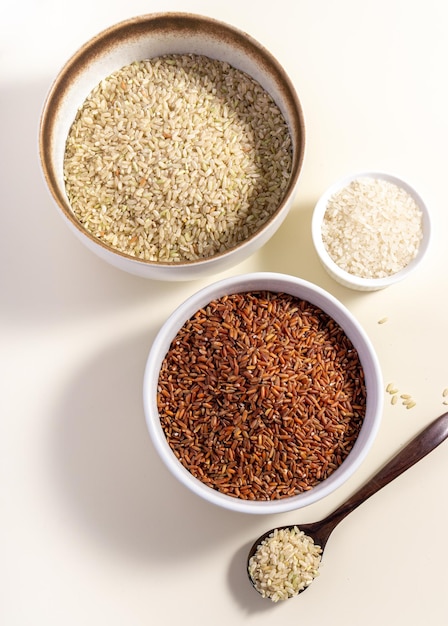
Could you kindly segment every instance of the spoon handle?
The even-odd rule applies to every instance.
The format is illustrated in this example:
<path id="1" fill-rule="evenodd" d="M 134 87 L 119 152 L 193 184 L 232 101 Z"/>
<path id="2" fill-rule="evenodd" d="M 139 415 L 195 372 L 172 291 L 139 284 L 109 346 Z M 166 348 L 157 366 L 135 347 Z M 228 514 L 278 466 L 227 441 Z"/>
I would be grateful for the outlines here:
<path id="1" fill-rule="evenodd" d="M 328 535 L 340 521 L 367 499 L 419 461 L 444 441 L 448 436 L 448 412 L 433 421 L 426 427 L 402 449 L 366 483 L 338 508 L 321 522 L 321 528 L 326 530 Z"/>

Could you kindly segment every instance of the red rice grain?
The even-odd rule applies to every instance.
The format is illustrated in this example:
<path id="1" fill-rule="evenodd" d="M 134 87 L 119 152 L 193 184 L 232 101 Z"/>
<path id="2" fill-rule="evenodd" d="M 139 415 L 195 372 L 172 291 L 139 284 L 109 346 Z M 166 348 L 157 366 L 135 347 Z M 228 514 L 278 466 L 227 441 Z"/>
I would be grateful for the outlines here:
<path id="1" fill-rule="evenodd" d="M 341 327 L 322 310 L 306 301 L 289 295 L 263 291 L 235 294 L 212 301 L 184 324 L 173 341 L 161 367 L 158 384 L 158 406 L 161 424 L 168 442 L 177 458 L 196 478 L 222 493 L 247 500 L 270 500 L 289 497 L 310 489 L 331 474 L 344 460 L 352 448 L 362 426 L 366 405 L 366 393 L 363 370 L 357 352 Z"/>

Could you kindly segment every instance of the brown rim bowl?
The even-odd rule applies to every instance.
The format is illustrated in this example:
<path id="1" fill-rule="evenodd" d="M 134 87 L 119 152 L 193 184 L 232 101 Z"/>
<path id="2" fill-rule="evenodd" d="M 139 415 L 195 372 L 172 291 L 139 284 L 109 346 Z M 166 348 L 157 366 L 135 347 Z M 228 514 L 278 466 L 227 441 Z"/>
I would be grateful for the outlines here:
<path id="1" fill-rule="evenodd" d="M 280 63 L 261 45 L 249 35 L 233 27 L 211 18 L 184 13 L 155 13 L 134 18 L 114 25 L 94 37 L 79 49 L 65 64 L 52 85 L 43 108 L 39 137 L 40 158 L 45 181 L 62 217 L 75 235 L 93 252 L 108 263 L 129 273 L 156 280 L 192 280 L 223 271 L 245 260 L 269 240 L 281 225 L 291 207 L 303 161 L 305 140 L 304 120 L 301 106 L 293 85 Z M 105 77 L 129 63 L 171 53 L 187 53 L 200 54 L 226 62 L 257 80 L 276 102 L 286 120 L 292 140 L 292 168 L 287 188 L 282 201 L 267 222 L 249 238 L 236 246 L 214 256 L 194 261 L 175 263 L 153 262 L 141 260 L 112 248 L 87 231 L 75 217 L 66 194 L 63 171 L 63 164 L 66 140 L 77 111 L 94 87 Z"/>

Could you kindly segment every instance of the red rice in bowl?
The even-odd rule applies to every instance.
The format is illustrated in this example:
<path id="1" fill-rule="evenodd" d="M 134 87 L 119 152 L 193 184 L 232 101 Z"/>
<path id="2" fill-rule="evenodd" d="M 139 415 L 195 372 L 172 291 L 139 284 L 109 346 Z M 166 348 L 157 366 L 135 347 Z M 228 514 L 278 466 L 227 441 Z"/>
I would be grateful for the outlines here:
<path id="1" fill-rule="evenodd" d="M 155 338 L 146 365 L 143 390 L 146 421 L 151 438 L 163 461 L 180 482 L 208 501 L 232 510 L 263 514 L 298 509 L 320 499 L 341 485 L 360 465 L 372 444 L 380 422 L 384 395 L 380 368 L 370 341 L 356 320 L 334 297 L 318 287 L 295 277 L 271 273 L 257 273 L 227 278 L 205 287 L 191 296 L 171 314 Z"/>
<path id="2" fill-rule="evenodd" d="M 230 496 L 251 500 L 270 500 L 293 496 L 312 488 L 339 467 L 351 450 L 363 423 L 366 405 L 364 374 L 357 352 L 341 327 L 319 308 L 306 301 L 284 293 L 262 292 L 247 292 L 234 294 L 214 300 L 197 312 L 177 333 L 163 362 L 158 381 L 158 406 L 162 427 L 170 447 L 187 470 L 210 487 Z"/>

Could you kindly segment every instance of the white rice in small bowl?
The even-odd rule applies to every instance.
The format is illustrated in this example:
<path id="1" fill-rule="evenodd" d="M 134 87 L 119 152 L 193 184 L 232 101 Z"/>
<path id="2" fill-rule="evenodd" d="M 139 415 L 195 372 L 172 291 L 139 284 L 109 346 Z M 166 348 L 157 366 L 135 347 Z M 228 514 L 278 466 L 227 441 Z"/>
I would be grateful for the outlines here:
<path id="1" fill-rule="evenodd" d="M 312 220 L 312 235 L 314 246 L 325 269 L 336 281 L 349 288 L 366 291 L 378 290 L 393 284 L 407 277 L 421 262 L 429 246 L 431 226 L 427 206 L 416 190 L 400 178 L 385 173 L 368 171 L 350 175 L 332 185 L 321 197 L 315 207 Z"/>

